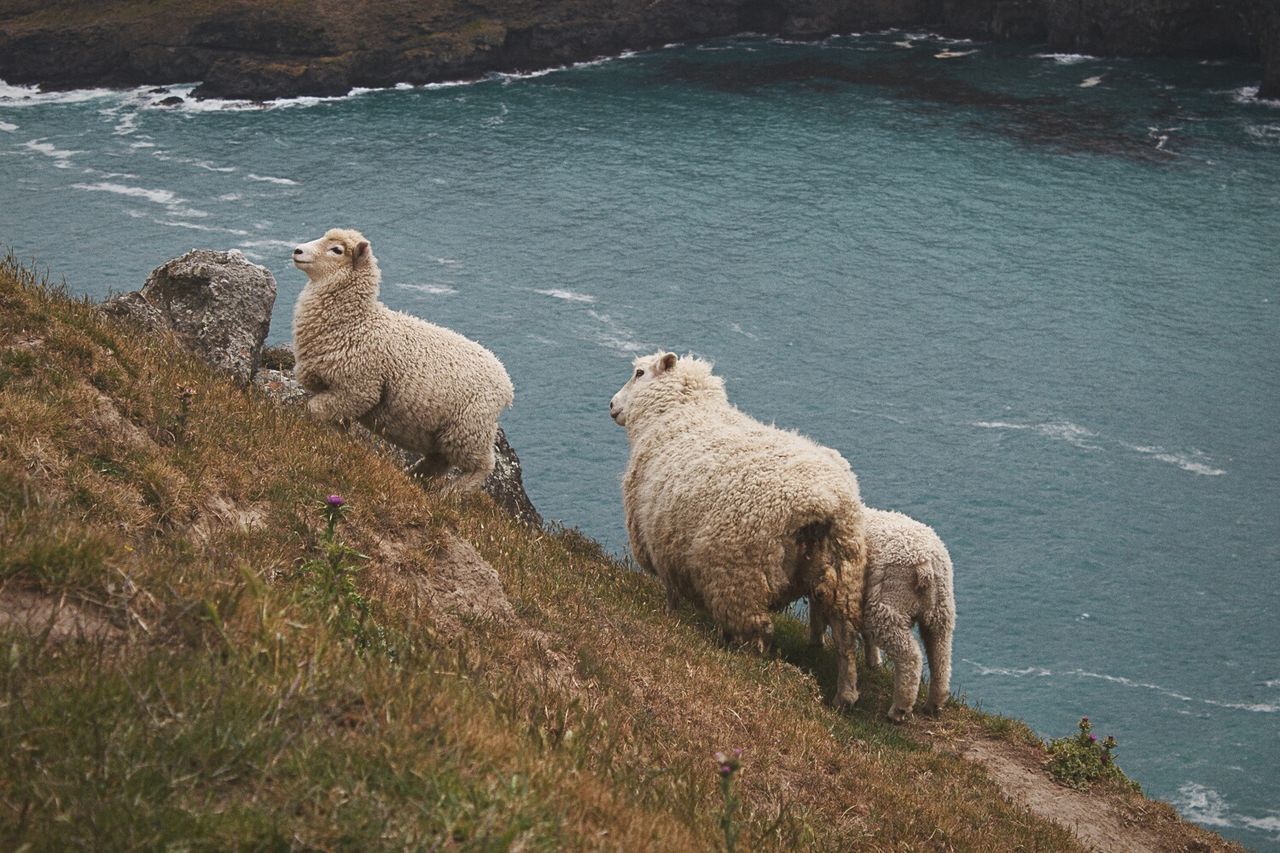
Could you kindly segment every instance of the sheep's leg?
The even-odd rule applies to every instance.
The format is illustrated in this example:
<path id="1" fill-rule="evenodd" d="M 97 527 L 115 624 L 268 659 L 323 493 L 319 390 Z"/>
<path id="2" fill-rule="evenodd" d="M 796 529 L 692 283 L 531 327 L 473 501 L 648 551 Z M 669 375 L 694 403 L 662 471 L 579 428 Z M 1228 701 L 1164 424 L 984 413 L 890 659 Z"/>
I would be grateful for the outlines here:
<path id="1" fill-rule="evenodd" d="M 865 661 L 868 668 L 874 669 L 879 668 L 882 664 L 882 658 L 880 650 L 868 633 L 864 631 L 861 636 L 863 645 Z"/>
<path id="2" fill-rule="evenodd" d="M 921 625 L 921 634 L 924 641 L 929 666 L 930 678 L 927 703 L 924 708 L 925 713 L 934 714 L 948 701 L 952 651 L 952 626 L 948 621 L 941 624 Z"/>
<path id="3" fill-rule="evenodd" d="M 708 611 L 730 645 L 747 647 L 762 653 L 772 645 L 773 625 L 763 601 L 757 601 L 758 596 L 743 588 L 728 586 L 706 590 L 704 594 Z"/>
<path id="4" fill-rule="evenodd" d="M 450 463 L 460 470 L 460 475 L 444 487 L 445 494 L 465 494 L 479 489 L 495 466 L 494 442 L 497 426 L 496 422 L 486 429 L 476 429 L 456 422 L 441 430 L 437 442 L 440 452 L 449 459 Z"/>
<path id="5" fill-rule="evenodd" d="M 808 603 L 809 621 L 810 619 L 809 646 L 816 648 L 822 648 L 827 626 L 816 601 L 811 595 Z"/>
<path id="6" fill-rule="evenodd" d="M 856 646 L 857 633 L 849 622 L 838 616 L 831 621 L 832 635 L 838 658 L 836 690 L 832 702 L 837 707 L 852 707 L 859 699 L 857 683 Z"/>
<path id="7" fill-rule="evenodd" d="M 412 476 L 429 478 L 443 475 L 449 470 L 449 461 L 442 453 L 433 450 L 424 454 L 408 471 Z"/>

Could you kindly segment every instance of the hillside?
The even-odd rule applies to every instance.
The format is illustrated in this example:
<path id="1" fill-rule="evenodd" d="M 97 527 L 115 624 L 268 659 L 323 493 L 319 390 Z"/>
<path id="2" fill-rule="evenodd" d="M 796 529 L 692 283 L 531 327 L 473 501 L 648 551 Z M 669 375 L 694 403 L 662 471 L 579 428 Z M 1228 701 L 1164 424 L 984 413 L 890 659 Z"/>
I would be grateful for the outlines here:
<path id="1" fill-rule="evenodd" d="M 383 87 L 403 82 L 417 84 L 474 77 L 493 71 L 533 70 L 620 52 L 751 32 L 807 38 L 896 27 L 925 28 L 978 39 L 1022 39 L 1047 43 L 1051 51 L 1115 55 L 1232 56 L 1262 61 L 1262 94 L 1280 96 L 1280 11 L 1270 0 L 843 0 L 659 0 L 640 4 L 623 0 L 429 0 L 363 0 L 342 4 L 288 2 L 264 4 L 240 0 L 56 0 L 0 0 L 0 80 L 63 87 L 143 85 L 202 81 L 196 96 L 265 99 L 302 95 L 344 95 L 354 86 Z"/>
<path id="2" fill-rule="evenodd" d="M 451 503 L 420 487 L 376 451 L 210 371 L 168 338 L 144 336 L 55 291 L 9 257 L 0 268 L 0 704 L 0 843 L 7 849 L 254 848 L 707 850 L 724 846 L 726 804 L 714 752 L 741 749 L 741 770 L 731 779 L 728 826 L 740 849 L 1081 849 L 1079 836 L 1105 849 L 1223 849 L 1231 846 L 1121 785 L 1098 785 L 1085 795 L 1052 784 L 1040 768 L 1044 750 L 1023 725 L 957 704 L 899 727 L 882 721 L 890 686 L 885 673 L 863 672 L 864 696 L 856 712 L 838 714 L 820 700 L 834 688 L 833 654 L 808 650 L 802 625 L 779 616 L 777 653 L 761 657 L 723 648 L 710 624 L 690 608 L 668 615 L 660 587 L 573 531 L 546 531 L 514 522 L 486 496 Z"/>

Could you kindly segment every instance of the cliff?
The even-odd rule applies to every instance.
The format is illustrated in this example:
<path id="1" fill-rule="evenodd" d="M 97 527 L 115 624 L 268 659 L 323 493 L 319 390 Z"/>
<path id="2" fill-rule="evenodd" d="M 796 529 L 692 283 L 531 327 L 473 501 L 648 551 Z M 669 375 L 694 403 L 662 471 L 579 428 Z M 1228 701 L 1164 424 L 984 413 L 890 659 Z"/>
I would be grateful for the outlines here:
<path id="1" fill-rule="evenodd" d="M 1263 58 L 1266 92 L 1277 95 L 1280 73 L 1275 4 L 1267 0 L 660 0 L 639 4 L 624 0 L 380 0 L 357 0 L 347 4 L 257 3 L 250 0 L 114 0 L 41 3 L 34 0 L 0 0 L 0 80 L 57 87 L 203 81 L 196 96 L 259 99 L 301 95 L 342 95 L 355 86 L 371 87 L 467 78 L 498 70 L 531 70 L 664 43 L 705 39 L 749 31 L 803 38 L 892 27 L 927 27 L 957 35 L 1048 41 L 1052 49 L 1128 55 L 1161 54 Z"/>
<path id="2" fill-rule="evenodd" d="M 669 614 L 658 582 L 610 558 L 584 536 L 522 524 L 484 494 L 453 502 L 415 484 L 393 460 L 341 431 L 311 423 L 215 358 L 219 372 L 189 350 L 180 326 L 145 334 L 94 306 L 59 294 L 9 257 L 0 262 L 0 734 L 0 835 L 7 849 L 407 849 L 877 849 L 1202 850 L 1238 849 L 1124 786 L 1098 782 L 1086 794 L 1057 785 L 1044 773 L 1045 748 L 1024 726 L 953 703 L 938 716 L 896 726 L 883 721 L 892 685 L 884 672 L 865 671 L 857 710 L 838 714 L 823 703 L 835 685 L 833 652 L 808 648 L 805 626 L 779 616 L 775 652 L 761 657 L 722 647 L 710 622 L 689 608 Z"/>

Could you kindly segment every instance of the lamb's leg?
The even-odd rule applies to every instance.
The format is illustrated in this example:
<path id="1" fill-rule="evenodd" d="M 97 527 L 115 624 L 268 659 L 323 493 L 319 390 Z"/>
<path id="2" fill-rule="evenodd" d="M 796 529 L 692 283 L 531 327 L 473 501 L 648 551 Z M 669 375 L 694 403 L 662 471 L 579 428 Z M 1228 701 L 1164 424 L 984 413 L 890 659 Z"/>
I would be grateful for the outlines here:
<path id="1" fill-rule="evenodd" d="M 865 661 L 868 668 L 874 669 L 879 668 L 882 664 L 882 659 L 880 650 L 868 633 L 864 631 L 861 636 L 863 645 Z"/>
<path id="2" fill-rule="evenodd" d="M 924 641 L 930 672 L 930 678 L 927 703 L 924 708 L 925 713 L 934 714 L 948 701 L 952 651 L 952 624 L 945 621 L 939 624 L 921 625 L 921 634 Z"/>
<path id="3" fill-rule="evenodd" d="M 894 664 L 894 685 L 893 702 L 887 716 L 891 721 L 902 722 L 912 711 L 918 694 L 923 662 L 919 646 L 912 632 L 909 621 L 895 619 L 890 622 L 880 619 L 872 632 Z"/>
<path id="4" fill-rule="evenodd" d="M 820 648 L 823 646 L 826 629 L 826 623 L 821 614 L 818 606 L 811 595 L 808 606 L 810 624 L 809 645 L 815 648 Z"/>

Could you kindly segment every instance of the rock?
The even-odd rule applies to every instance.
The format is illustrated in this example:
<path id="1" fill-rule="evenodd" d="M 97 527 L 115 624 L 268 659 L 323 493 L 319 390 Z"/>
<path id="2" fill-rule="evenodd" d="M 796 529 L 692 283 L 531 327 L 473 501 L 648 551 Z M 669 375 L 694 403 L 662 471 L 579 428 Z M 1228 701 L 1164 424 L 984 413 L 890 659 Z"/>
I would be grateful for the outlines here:
<path id="1" fill-rule="evenodd" d="M 1273 3 L 1263 12 L 1260 30 L 1264 66 L 1262 83 L 1259 93 L 1260 97 L 1270 99 L 1280 99 L 1280 3 Z"/>
<path id="2" fill-rule="evenodd" d="M 128 320 L 154 331 L 172 331 L 182 344 L 216 368 L 228 373 L 240 382 L 248 385 L 257 369 L 276 295 L 276 282 L 268 269 L 248 262 L 239 251 L 194 250 L 155 269 L 140 291 L 110 297 L 100 308 L 109 315 Z"/>
<path id="3" fill-rule="evenodd" d="M 495 468 L 482 485 L 482 490 L 491 496 L 502 509 L 522 523 L 535 527 L 542 527 L 543 520 L 524 489 L 521 464 L 518 456 L 507 440 L 504 431 L 499 427 L 495 442 Z M 269 397 L 285 405 L 302 405 L 310 395 L 294 377 L 291 368 L 283 370 L 265 366 L 253 376 L 253 385 Z M 410 473 L 422 456 L 392 444 L 359 424 L 351 426 L 352 434 L 373 445 L 384 455 L 392 459 L 403 469 Z M 283 350 L 291 356 L 293 351 L 286 345 L 273 350 Z M 272 354 L 273 360 L 278 356 L 278 352 Z"/>
<path id="4" fill-rule="evenodd" d="M 164 98 L 156 103 L 155 106 L 168 107 L 178 106 L 186 102 L 184 98 L 175 95 Z"/>

